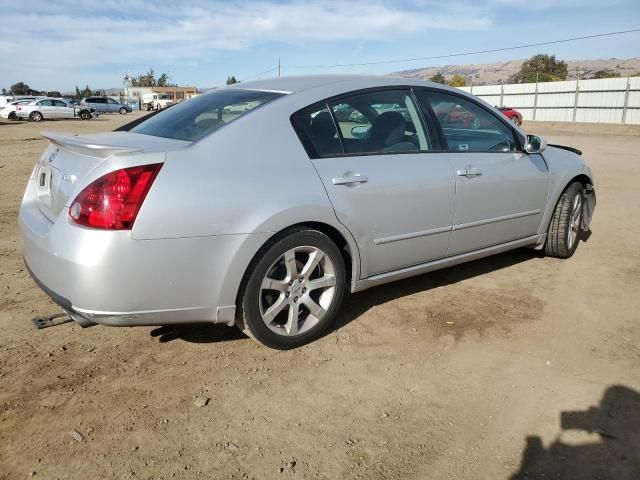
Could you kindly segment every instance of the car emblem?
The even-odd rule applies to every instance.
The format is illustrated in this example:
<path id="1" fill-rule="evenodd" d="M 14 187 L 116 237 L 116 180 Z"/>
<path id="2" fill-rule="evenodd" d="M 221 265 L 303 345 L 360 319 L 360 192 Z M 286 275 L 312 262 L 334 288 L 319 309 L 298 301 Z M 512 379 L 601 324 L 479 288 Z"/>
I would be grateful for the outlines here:
<path id="1" fill-rule="evenodd" d="M 73 183 L 75 180 L 75 176 L 73 175 L 68 174 L 64 174 L 62 179 L 68 182 Z"/>
<path id="2" fill-rule="evenodd" d="M 48 163 L 52 163 L 55 158 L 56 158 L 59 151 L 59 149 L 57 149 L 49 156 L 48 161 Z"/>

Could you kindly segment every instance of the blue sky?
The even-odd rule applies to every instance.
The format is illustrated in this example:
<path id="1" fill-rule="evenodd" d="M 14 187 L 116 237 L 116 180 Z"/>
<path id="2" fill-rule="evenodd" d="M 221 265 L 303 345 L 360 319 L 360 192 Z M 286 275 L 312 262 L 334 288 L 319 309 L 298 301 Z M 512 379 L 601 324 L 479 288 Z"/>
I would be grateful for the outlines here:
<path id="1" fill-rule="evenodd" d="M 439 60 L 361 67 L 326 69 L 309 68 L 310 65 L 348 63 L 430 56 L 503 47 L 613 31 L 640 28 L 640 0 L 563 0 L 456 0 L 394 1 L 360 0 L 214 1 L 199 0 L 180 2 L 173 0 L 0 0 L 0 88 L 22 80 L 35 89 L 72 90 L 75 85 L 105 88 L 121 86 L 124 74 L 145 72 L 151 66 L 158 72 L 166 72 L 175 83 L 204 87 L 221 85 L 229 74 L 242 80 L 274 67 L 281 58 L 283 75 L 344 72 L 386 73 L 399 70 L 447 64 L 484 63 L 528 57 L 537 53 L 552 53 L 563 59 L 626 58 L 640 56 L 640 33 L 541 47 Z"/>

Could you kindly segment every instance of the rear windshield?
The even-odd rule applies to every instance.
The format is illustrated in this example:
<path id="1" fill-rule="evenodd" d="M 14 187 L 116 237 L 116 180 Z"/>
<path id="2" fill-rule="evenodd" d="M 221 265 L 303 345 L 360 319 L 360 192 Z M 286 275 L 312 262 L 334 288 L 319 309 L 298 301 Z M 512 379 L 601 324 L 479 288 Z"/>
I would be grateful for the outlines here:
<path id="1" fill-rule="evenodd" d="M 284 95 L 283 93 L 234 89 L 224 89 L 189 99 L 156 114 L 132 128 L 131 132 L 167 138 L 190 141 L 196 141 L 254 109 Z"/>

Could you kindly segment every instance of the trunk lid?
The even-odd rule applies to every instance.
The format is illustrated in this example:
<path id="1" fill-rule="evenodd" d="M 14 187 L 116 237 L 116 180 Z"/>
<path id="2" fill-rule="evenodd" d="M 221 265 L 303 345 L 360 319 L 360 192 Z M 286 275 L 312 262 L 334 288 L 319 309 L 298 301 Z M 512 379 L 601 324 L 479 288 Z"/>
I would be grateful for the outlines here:
<path id="1" fill-rule="evenodd" d="M 71 196 L 78 193 L 78 185 L 97 167 L 115 155 L 158 152 L 178 149 L 187 146 L 190 142 L 127 132 L 115 132 L 78 136 L 48 132 L 42 132 L 42 136 L 50 141 L 50 145 L 46 149 L 36 168 L 35 186 L 39 208 L 49 220 L 54 221 L 65 206 Z"/>

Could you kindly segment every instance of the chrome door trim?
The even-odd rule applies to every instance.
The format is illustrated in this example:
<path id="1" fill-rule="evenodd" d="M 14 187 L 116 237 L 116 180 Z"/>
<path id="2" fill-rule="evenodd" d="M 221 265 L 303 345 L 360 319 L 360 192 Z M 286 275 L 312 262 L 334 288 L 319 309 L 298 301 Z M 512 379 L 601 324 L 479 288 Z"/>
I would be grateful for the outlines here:
<path id="1" fill-rule="evenodd" d="M 372 287 L 445 268 L 510 250 L 521 247 L 531 245 L 538 245 L 543 241 L 546 234 L 539 235 L 537 234 L 532 236 L 490 247 L 430 262 L 375 275 L 357 281 L 353 289 L 353 293 L 365 290 Z"/>
<path id="2" fill-rule="evenodd" d="M 452 230 L 452 226 L 445 226 L 447 227 L 442 227 L 428 230 L 420 231 L 397 235 L 375 239 L 373 241 L 374 245 L 380 245 L 394 242 L 404 240 L 425 236 L 448 232 Z"/>
<path id="3" fill-rule="evenodd" d="M 453 231 L 456 231 L 464 229 L 498 222 L 515 219 L 523 217 L 535 215 L 540 213 L 543 211 L 541 209 L 532 210 L 523 212 L 496 217 L 460 224 L 453 225 Z"/>

